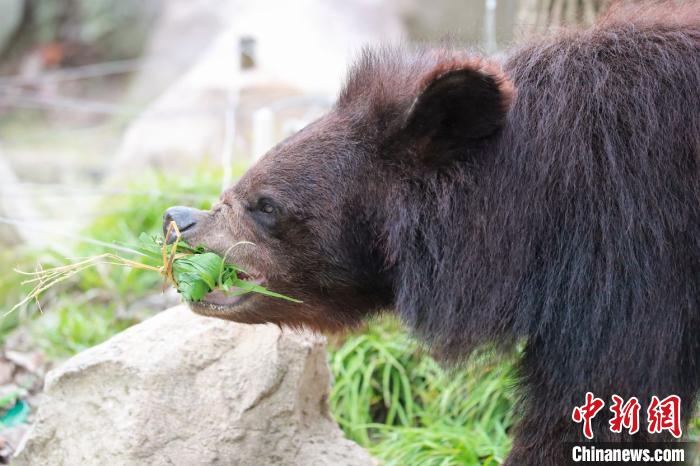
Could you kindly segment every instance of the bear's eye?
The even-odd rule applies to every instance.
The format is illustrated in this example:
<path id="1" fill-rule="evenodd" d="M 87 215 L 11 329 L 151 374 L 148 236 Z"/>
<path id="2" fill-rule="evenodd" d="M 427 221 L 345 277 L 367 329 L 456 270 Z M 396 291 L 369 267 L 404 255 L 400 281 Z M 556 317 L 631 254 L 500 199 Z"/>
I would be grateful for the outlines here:
<path id="1" fill-rule="evenodd" d="M 257 206 L 257 210 L 266 214 L 272 214 L 275 212 L 275 208 L 271 201 L 267 199 L 260 199 Z"/>
<path id="2" fill-rule="evenodd" d="M 262 197 L 251 203 L 247 208 L 251 216 L 259 226 L 263 227 L 268 233 L 272 234 L 274 231 L 282 211 L 281 207 L 272 200 L 266 197 Z"/>

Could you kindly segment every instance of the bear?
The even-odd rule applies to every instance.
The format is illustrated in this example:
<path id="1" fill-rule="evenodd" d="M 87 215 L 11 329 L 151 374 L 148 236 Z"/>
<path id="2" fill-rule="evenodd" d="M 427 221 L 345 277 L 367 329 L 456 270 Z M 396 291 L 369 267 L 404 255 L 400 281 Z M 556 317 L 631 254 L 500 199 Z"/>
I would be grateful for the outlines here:
<path id="1" fill-rule="evenodd" d="M 613 395 L 640 400 L 642 425 L 652 397 L 679 396 L 683 426 L 689 421 L 700 381 L 700 7 L 667 5 L 607 14 L 591 28 L 567 30 L 517 46 L 499 62 L 456 47 L 384 47 L 366 50 L 351 69 L 337 100 L 327 114 L 274 147 L 206 212 L 176 205 L 165 213 L 164 226 L 176 222 L 185 241 L 218 253 L 247 271 L 240 277 L 304 301 L 298 304 L 254 294 L 233 297 L 216 290 L 189 306 L 199 314 L 250 324 L 269 323 L 334 331 L 352 327 L 379 312 L 392 312 L 446 364 L 464 361 L 475 348 L 488 344 L 503 348 L 524 344 L 519 366 L 520 416 L 507 466 L 559 466 L 567 462 L 566 442 L 585 442 L 583 426 L 573 420 L 588 391 L 608 403 Z M 613 432 L 607 424 L 608 405 L 591 424 L 595 441 L 664 441 L 672 438 L 669 432 Z"/>

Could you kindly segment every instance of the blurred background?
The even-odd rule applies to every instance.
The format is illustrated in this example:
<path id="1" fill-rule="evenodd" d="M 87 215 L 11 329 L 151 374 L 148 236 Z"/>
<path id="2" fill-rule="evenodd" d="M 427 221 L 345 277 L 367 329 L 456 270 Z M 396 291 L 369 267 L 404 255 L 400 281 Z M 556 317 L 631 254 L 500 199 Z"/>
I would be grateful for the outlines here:
<path id="1" fill-rule="evenodd" d="M 161 290 L 161 278 L 145 272 L 106 267 L 89 270 L 46 292 L 42 299 L 9 312 L 28 290 L 17 272 L 66 263 L 114 249 L 114 242 L 133 242 L 142 231 L 157 233 L 165 207 L 181 203 L 205 208 L 255 160 L 277 142 L 324 113 L 333 102 L 347 68 L 364 45 L 388 42 L 435 42 L 449 40 L 494 56 L 522 39 L 568 23 L 589 24 L 609 3 L 603 0 L 303 0 L 295 1 L 201 0 L 0 0 L 0 264 L 0 341 L 0 462 L 7 462 L 33 418 L 46 371 L 60 361 L 179 301 L 176 292 Z M 510 448 L 514 374 L 511 356 L 477 355 L 462 371 L 446 373 L 390 320 L 384 319 L 365 332 L 331 338 L 331 364 L 336 381 L 330 406 L 346 434 L 387 464 L 500 464 Z"/>

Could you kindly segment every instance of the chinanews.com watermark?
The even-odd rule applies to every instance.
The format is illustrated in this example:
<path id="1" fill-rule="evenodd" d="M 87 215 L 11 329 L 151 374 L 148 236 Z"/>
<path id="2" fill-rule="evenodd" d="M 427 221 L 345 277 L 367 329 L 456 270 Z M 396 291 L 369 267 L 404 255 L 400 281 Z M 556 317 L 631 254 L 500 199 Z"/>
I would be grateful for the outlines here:
<path id="1" fill-rule="evenodd" d="M 680 442 L 668 443 L 599 443 L 569 443 L 565 445 L 565 452 L 567 456 L 569 465 L 601 466 L 654 464 L 659 465 L 683 465 L 694 466 L 694 444 Z"/>
<path id="2" fill-rule="evenodd" d="M 686 442 L 633 442 L 623 443 L 595 442 L 593 424 L 595 417 L 604 410 L 606 402 L 588 391 L 583 405 L 573 407 L 571 418 L 573 422 L 581 425 L 582 433 L 587 442 L 565 444 L 565 455 L 569 465 L 633 465 L 644 464 L 700 466 L 697 444 Z M 664 397 L 652 396 L 647 405 L 647 409 L 643 413 L 641 403 L 635 396 L 626 400 L 617 395 L 612 395 L 609 410 L 611 414 L 606 426 L 612 433 L 626 433 L 633 436 L 641 431 L 647 432 L 646 439 L 653 439 L 654 434 L 669 434 L 673 437 L 680 440 L 682 436 L 681 407 L 681 398 L 675 394 Z"/>

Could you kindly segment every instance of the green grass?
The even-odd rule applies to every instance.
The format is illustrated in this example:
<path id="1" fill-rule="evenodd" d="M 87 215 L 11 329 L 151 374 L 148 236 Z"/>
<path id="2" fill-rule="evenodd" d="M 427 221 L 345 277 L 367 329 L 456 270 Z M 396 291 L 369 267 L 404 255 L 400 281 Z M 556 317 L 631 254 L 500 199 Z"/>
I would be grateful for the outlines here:
<path id="1" fill-rule="evenodd" d="M 93 307 L 89 305 L 76 305 L 70 301 L 63 303 L 59 302 L 41 318 L 32 320 L 28 325 L 28 333 L 47 358 L 54 360 L 61 360 L 98 344 L 102 342 L 119 332 L 138 322 L 134 319 L 119 318 L 112 307 Z"/>
<path id="2" fill-rule="evenodd" d="M 159 293 L 163 280 L 157 273 L 120 267 L 101 266 L 88 270 L 52 289 L 42 297 L 41 304 L 47 315 L 40 319 L 45 327 L 37 337 L 39 343 L 45 346 L 45 340 L 55 341 L 60 348 L 50 353 L 68 355 L 105 339 L 132 323 L 131 318 L 123 319 L 117 311 L 127 309 L 135 302 L 150 294 Z M 155 234 L 160 233 L 163 213 L 169 206 L 181 204 L 207 209 L 220 195 L 220 180 L 212 174 L 218 171 L 203 167 L 187 177 L 180 177 L 149 174 L 131 185 L 123 187 L 126 193 L 104 199 L 101 208 L 102 214 L 80 235 L 107 243 L 136 243 L 140 232 Z M 12 265 L 0 271 L 0 313 L 5 315 L 31 288 L 20 284 L 23 278 L 12 269 L 33 270 L 40 264 L 45 267 L 61 265 L 86 257 L 114 251 L 107 247 L 79 241 L 69 240 L 56 236 L 56 247 L 39 250 L 20 248 L 0 252 L 0 261 Z M 33 320 L 42 315 L 34 302 L 30 302 L 22 308 L 3 317 L 0 323 L 0 341 L 20 325 L 30 331 L 36 330 Z M 102 330 L 89 337 L 84 328 L 88 325 Z M 62 320 L 56 321 L 54 315 L 62 313 Z M 56 335 L 51 335 L 51 327 Z"/>
<path id="3" fill-rule="evenodd" d="M 332 411 L 347 436 L 367 448 L 387 465 L 460 465 L 501 464 L 510 448 L 509 427 L 513 424 L 512 407 L 515 401 L 514 389 L 515 375 L 513 360 L 497 360 L 492 353 L 483 352 L 472 359 L 466 367 L 447 371 L 423 351 L 418 344 L 401 330 L 395 321 L 385 318 L 375 323 L 365 332 L 352 336 L 340 346 L 331 350 L 330 362 L 335 379 L 331 400 Z"/>
<path id="4" fill-rule="evenodd" d="M 106 214 L 97 218 L 82 235 L 108 243 L 117 243 L 137 244 L 140 233 L 145 232 L 150 235 L 162 235 L 162 216 L 167 208 L 174 205 L 186 205 L 207 210 L 220 194 L 220 179 L 211 175 L 218 171 L 202 169 L 195 172 L 189 177 L 180 177 L 152 174 L 132 187 L 134 194 L 108 201 L 109 205 L 105 205 Z M 117 300 L 117 304 L 125 305 L 148 294 L 158 290 L 162 281 L 161 277 L 148 271 L 119 267 L 100 267 L 95 269 L 90 269 L 83 273 L 78 284 L 82 291 L 105 287 L 113 290 L 110 297 Z M 77 245 L 76 256 L 85 257 L 113 251 L 91 244 L 83 243 Z"/>

